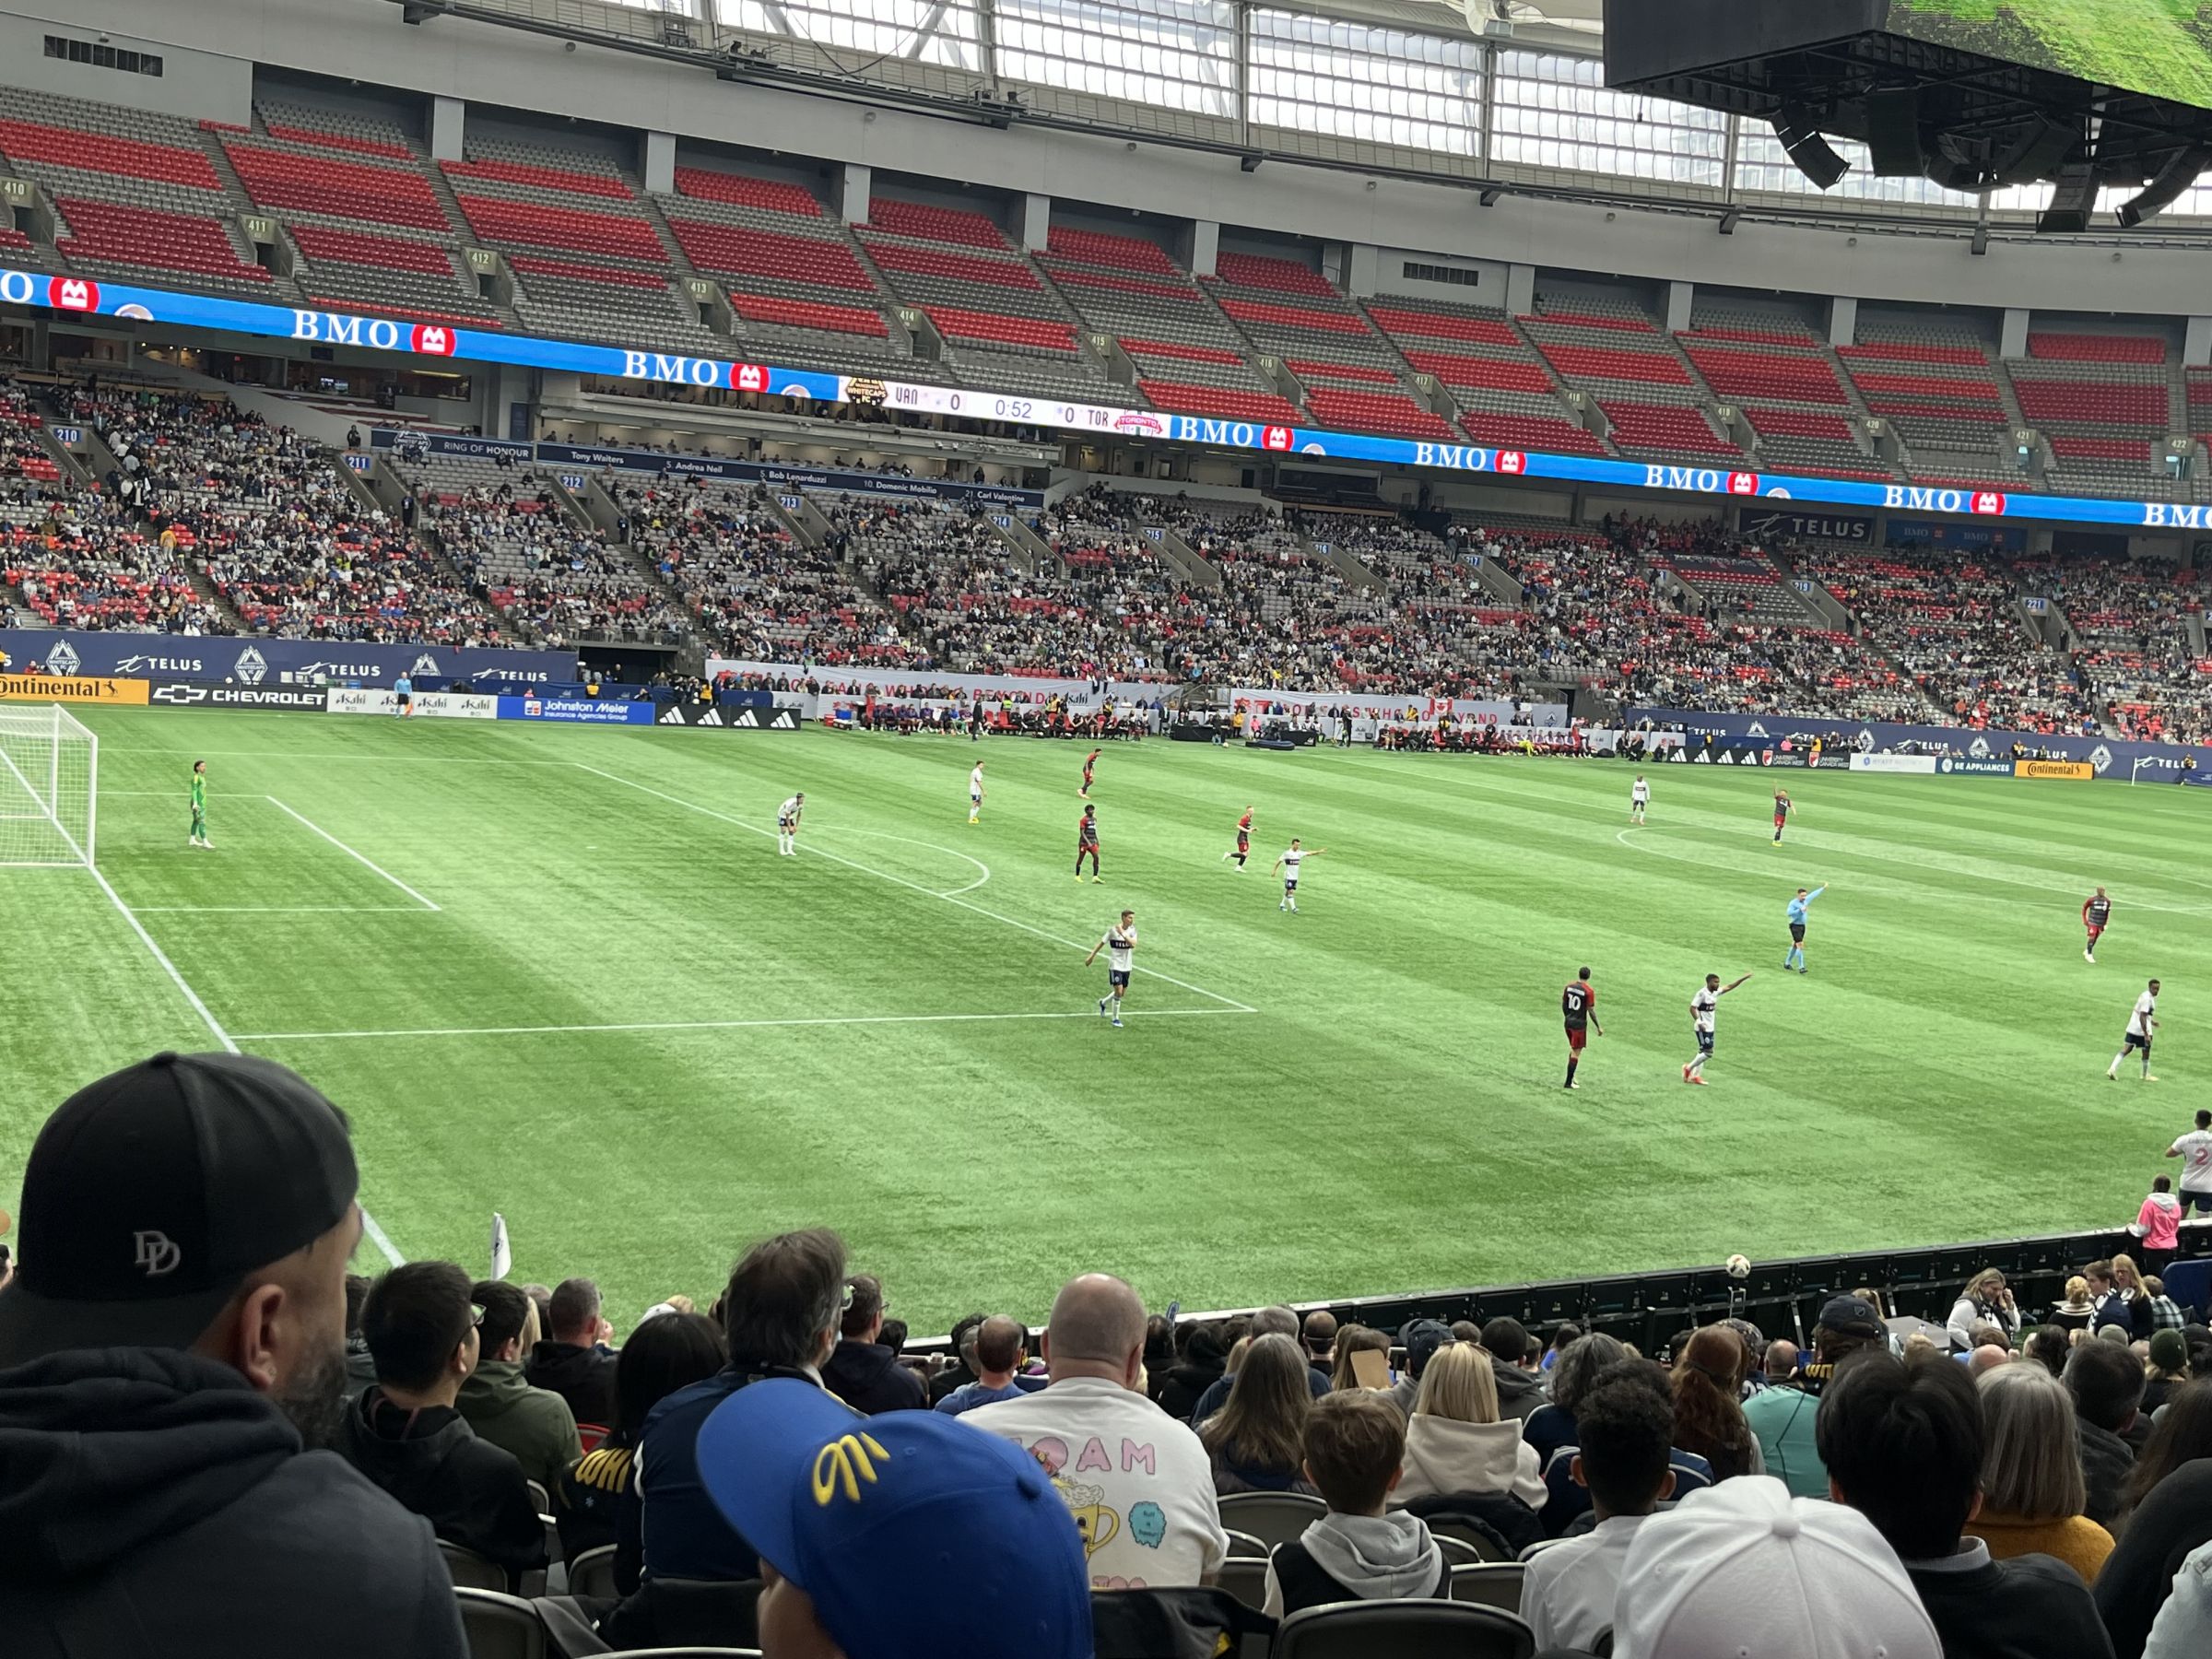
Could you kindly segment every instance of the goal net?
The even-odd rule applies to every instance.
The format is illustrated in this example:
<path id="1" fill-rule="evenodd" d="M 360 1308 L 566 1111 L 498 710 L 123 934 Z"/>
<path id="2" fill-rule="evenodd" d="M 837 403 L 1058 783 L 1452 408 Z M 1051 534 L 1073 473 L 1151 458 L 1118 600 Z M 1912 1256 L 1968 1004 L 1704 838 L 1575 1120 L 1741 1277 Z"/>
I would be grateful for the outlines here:
<path id="1" fill-rule="evenodd" d="M 44 708 L 0 707 L 0 866 L 92 865 L 94 861 L 97 760 L 97 737 L 59 704 Z"/>

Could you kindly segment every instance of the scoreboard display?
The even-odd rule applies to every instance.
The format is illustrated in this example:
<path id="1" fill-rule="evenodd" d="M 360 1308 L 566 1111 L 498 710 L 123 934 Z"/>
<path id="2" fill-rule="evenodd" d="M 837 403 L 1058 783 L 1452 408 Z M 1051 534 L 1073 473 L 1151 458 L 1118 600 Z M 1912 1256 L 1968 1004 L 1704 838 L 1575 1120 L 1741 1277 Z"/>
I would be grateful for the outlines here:
<path id="1" fill-rule="evenodd" d="M 2212 6 L 2194 0 L 1889 0 L 1886 28 L 1891 33 L 2171 101 L 2212 109 Z"/>

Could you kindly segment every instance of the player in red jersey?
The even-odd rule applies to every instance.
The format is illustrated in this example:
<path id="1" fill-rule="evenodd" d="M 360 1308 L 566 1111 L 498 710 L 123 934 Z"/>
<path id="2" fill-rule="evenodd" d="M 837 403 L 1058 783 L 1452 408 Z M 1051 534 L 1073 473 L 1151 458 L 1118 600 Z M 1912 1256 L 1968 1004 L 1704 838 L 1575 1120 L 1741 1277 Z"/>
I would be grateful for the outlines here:
<path id="1" fill-rule="evenodd" d="M 1565 1088 L 1577 1088 L 1576 1074 L 1588 1033 L 1593 1030 L 1602 1038 L 1603 1030 L 1594 1015 L 1595 992 L 1590 982 L 1592 970 L 1585 966 L 1580 969 L 1577 981 L 1568 983 L 1562 994 L 1562 1011 L 1569 1053 Z"/>
<path id="2" fill-rule="evenodd" d="M 1221 856 L 1225 863 L 1233 859 L 1241 872 L 1246 868 L 1249 853 L 1253 808 L 1249 806 L 1238 821 L 1236 836 L 1237 840 L 1235 850 Z"/>
<path id="3" fill-rule="evenodd" d="M 1087 805 L 1078 822 L 1078 846 L 1076 857 L 1075 877 L 1079 883 L 1083 878 L 1081 873 L 1085 858 L 1088 858 L 1092 871 L 1091 880 L 1095 883 L 1102 880 L 1099 868 L 1099 839 L 1095 815 L 1095 806 Z"/>
<path id="4" fill-rule="evenodd" d="M 1088 791 L 1092 784 L 1095 764 L 1102 750 L 1095 747 L 1084 760 L 1082 771 L 1082 783 L 1078 793 L 1081 797 L 1088 798 Z"/>
<path id="5" fill-rule="evenodd" d="M 2090 899 L 2086 901 L 2082 909 L 2082 919 L 2087 936 L 2084 953 L 2085 960 L 2094 963 L 2094 952 L 2100 938 L 2109 922 L 2112 905 L 2103 887 L 2099 886 Z"/>
<path id="6" fill-rule="evenodd" d="M 1781 844 L 1786 823 L 1794 807 L 1786 791 L 1777 789 L 1774 794 L 1773 820 L 1773 844 Z"/>

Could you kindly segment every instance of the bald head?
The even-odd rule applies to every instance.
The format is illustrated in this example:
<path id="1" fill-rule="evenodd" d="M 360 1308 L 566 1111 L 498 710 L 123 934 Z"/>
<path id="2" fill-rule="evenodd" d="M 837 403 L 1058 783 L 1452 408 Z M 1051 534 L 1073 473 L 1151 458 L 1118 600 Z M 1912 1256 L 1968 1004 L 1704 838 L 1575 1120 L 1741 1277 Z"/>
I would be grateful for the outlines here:
<path id="1" fill-rule="evenodd" d="M 1770 1343 L 1767 1348 L 1764 1360 L 1765 1374 L 1771 1379 L 1786 1378 L 1794 1374 L 1798 1365 L 1799 1352 L 1797 1346 L 1789 1341 L 1778 1339 Z"/>
<path id="2" fill-rule="evenodd" d="M 1984 1372 L 2010 1363 L 2014 1356 L 2009 1348 L 1991 1344 L 1984 1344 L 1972 1349 L 1967 1362 L 1970 1374 L 1977 1377 Z"/>
<path id="3" fill-rule="evenodd" d="M 1146 1318 L 1141 1300 L 1126 1283 L 1110 1276 L 1093 1273 L 1067 1281 L 1055 1299 L 1043 1345 L 1052 1381 L 1078 1376 L 1112 1380 L 1130 1387 L 1140 1371 Z"/>
<path id="4" fill-rule="evenodd" d="M 974 1342 L 975 1368 L 987 1386 L 1003 1388 L 1021 1364 L 1028 1335 L 1027 1327 L 1008 1316 L 991 1316 L 977 1330 Z"/>

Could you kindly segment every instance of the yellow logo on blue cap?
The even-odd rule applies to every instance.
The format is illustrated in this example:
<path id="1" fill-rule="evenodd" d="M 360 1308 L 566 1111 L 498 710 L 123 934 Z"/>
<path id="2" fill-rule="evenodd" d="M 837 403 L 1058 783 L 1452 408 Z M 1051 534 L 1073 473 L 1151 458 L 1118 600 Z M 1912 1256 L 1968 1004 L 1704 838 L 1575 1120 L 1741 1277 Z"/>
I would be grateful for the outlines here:
<path id="1" fill-rule="evenodd" d="M 876 1462 L 888 1463 L 889 1454 L 872 1435 L 849 1433 L 822 1447 L 815 1461 L 812 1480 L 813 1494 L 818 1506 L 828 1507 L 841 1485 L 846 1500 L 859 1502 L 861 1480 L 877 1484 Z"/>

